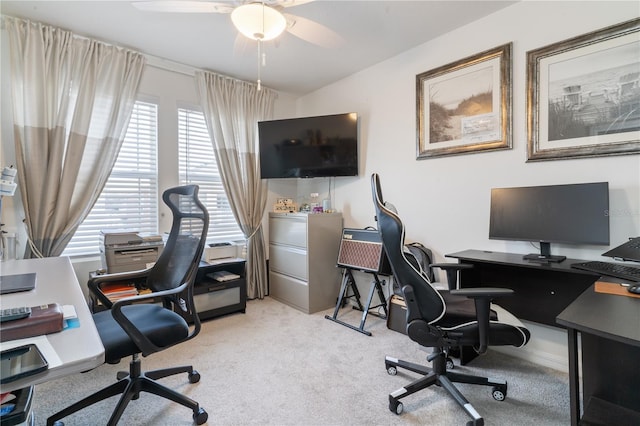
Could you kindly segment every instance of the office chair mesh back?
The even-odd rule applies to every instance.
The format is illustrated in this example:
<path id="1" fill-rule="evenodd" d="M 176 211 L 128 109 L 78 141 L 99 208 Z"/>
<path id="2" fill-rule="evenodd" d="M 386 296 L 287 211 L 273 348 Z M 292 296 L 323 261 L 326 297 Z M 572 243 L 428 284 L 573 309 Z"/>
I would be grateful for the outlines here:
<path id="1" fill-rule="evenodd" d="M 437 290 L 429 282 L 424 275 L 417 271 L 405 256 L 403 248 L 404 247 L 405 231 L 404 226 L 396 213 L 387 208 L 383 199 L 378 175 L 373 175 L 373 193 L 375 210 L 382 241 L 395 279 L 401 288 L 407 283 L 411 283 L 417 296 L 419 311 L 419 317 L 430 323 L 437 321 L 442 317 L 445 311 L 445 303 Z"/>
<path id="2" fill-rule="evenodd" d="M 194 185 L 190 185 L 167 190 L 163 195 L 164 202 L 171 209 L 173 216 L 172 227 L 164 249 L 151 271 L 147 280 L 147 286 L 155 292 L 174 288 L 195 278 L 203 248 L 201 241 L 205 241 L 208 228 L 209 218 L 207 210 L 197 197 L 198 187 Z"/>

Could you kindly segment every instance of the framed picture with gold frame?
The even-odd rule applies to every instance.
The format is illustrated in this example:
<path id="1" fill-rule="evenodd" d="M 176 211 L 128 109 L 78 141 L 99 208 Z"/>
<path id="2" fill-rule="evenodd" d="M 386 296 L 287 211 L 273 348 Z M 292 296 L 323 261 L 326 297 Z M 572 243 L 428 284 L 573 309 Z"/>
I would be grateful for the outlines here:
<path id="1" fill-rule="evenodd" d="M 527 132 L 528 144 L 527 161 L 538 161 L 631 154 L 640 153 L 640 18 L 629 21 L 527 52 Z"/>
<path id="2" fill-rule="evenodd" d="M 417 159 L 422 159 L 478 152 L 507 149 L 512 148 L 512 42 L 417 75 L 416 80 L 417 142 Z"/>

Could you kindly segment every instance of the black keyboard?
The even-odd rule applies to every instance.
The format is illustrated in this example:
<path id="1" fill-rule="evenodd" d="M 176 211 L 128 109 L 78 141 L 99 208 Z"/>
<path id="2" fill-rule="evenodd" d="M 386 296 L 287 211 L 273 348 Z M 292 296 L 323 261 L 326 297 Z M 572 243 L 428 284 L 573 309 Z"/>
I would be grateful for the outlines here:
<path id="1" fill-rule="evenodd" d="M 636 282 L 640 282 L 640 267 L 636 266 L 625 265 L 617 263 L 600 261 L 586 261 L 588 262 L 574 263 L 570 267 L 612 277 L 623 279 Z"/>

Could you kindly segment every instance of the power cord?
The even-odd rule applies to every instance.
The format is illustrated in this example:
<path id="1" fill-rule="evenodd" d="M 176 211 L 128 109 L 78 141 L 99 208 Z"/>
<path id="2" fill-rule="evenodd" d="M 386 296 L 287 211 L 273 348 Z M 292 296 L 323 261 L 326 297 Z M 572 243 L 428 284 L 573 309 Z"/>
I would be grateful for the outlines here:
<path id="1" fill-rule="evenodd" d="M 34 242 L 32 240 L 29 235 L 28 228 L 26 224 L 26 219 L 23 219 L 23 225 L 25 226 L 27 242 L 32 253 L 38 258 L 43 258 L 45 257 L 36 246 Z"/>

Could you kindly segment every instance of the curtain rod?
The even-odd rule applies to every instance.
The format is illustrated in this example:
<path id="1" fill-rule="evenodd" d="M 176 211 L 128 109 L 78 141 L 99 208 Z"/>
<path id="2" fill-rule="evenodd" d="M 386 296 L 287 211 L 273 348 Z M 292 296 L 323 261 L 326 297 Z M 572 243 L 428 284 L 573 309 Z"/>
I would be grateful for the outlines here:
<path id="1" fill-rule="evenodd" d="M 141 54 L 145 57 L 147 64 L 156 68 L 175 72 L 192 76 L 194 76 L 197 69 L 195 67 L 173 61 L 138 51 Z M 90 40 L 96 40 L 106 44 L 130 50 L 137 51 L 127 46 L 123 46 L 113 42 L 107 42 L 79 34 L 70 30 L 74 37 Z M 39 22 L 3 14 L 0 17 L 0 30 L 6 30 L 5 18 L 9 18 L 21 20 L 25 22 Z M 41 24 L 53 27 L 52 25 L 42 22 Z M 70 31 L 66 29 L 63 31 Z"/>
<path id="2" fill-rule="evenodd" d="M 195 67 L 163 58 L 148 54 L 142 53 L 147 61 L 147 65 L 155 68 L 174 72 L 190 76 L 194 76 L 199 69 Z"/>
<path id="3" fill-rule="evenodd" d="M 193 77 L 197 71 L 204 71 L 223 76 L 230 79 L 242 82 L 251 83 L 247 81 L 213 71 L 199 68 L 160 57 L 142 52 L 138 50 L 127 46 L 123 46 L 117 43 L 109 41 L 104 41 L 96 38 L 78 34 L 73 31 L 64 29 L 64 31 L 68 31 L 75 37 L 91 40 L 121 48 L 137 52 L 144 56 L 146 60 L 146 65 L 159 69 L 174 72 Z M 8 15 L 0 14 L 0 29 L 5 30 L 5 17 L 21 20 L 25 22 L 38 23 L 52 27 L 59 28 L 47 23 L 16 17 Z"/>

